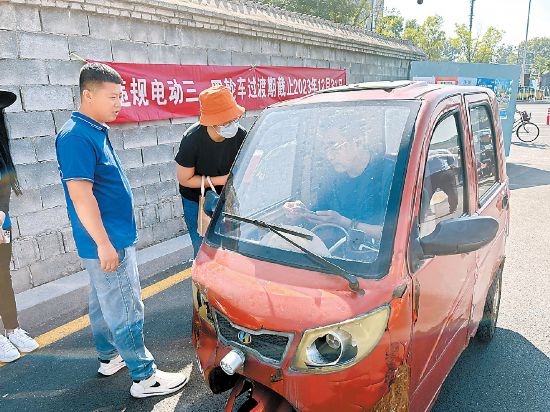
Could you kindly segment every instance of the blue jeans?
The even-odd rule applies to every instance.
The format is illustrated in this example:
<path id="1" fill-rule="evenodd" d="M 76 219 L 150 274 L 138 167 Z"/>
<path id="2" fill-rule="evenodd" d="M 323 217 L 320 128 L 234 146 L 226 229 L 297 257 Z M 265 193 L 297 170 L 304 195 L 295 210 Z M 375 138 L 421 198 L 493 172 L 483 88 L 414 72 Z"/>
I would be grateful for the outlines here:
<path id="1" fill-rule="evenodd" d="M 182 197 L 183 208 L 184 214 L 184 220 L 186 224 L 192 244 L 194 252 L 194 257 L 196 257 L 202 243 L 203 239 L 197 232 L 198 225 L 197 224 L 199 203 Z"/>
<path id="2" fill-rule="evenodd" d="M 154 358 L 145 346 L 143 333 L 144 307 L 141 297 L 141 288 L 139 278 L 135 247 L 132 246 L 119 251 L 119 266 L 116 272 L 102 272 L 99 259 L 81 259 L 89 275 L 91 287 L 89 301 L 89 308 L 91 325 L 97 351 L 101 360 L 110 360 L 120 354 L 128 367 L 131 378 L 135 381 L 147 379 L 153 374 L 156 368 Z"/>

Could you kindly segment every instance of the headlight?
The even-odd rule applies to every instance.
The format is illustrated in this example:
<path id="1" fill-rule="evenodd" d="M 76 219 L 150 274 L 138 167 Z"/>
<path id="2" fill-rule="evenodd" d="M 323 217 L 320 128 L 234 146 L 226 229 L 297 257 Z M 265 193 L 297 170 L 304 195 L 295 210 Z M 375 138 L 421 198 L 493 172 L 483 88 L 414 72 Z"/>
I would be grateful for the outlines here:
<path id="1" fill-rule="evenodd" d="M 194 306 L 198 313 L 201 318 L 212 325 L 214 324 L 206 294 L 201 290 L 195 282 L 192 282 L 192 291 Z"/>
<path id="2" fill-rule="evenodd" d="M 384 305 L 364 315 L 341 323 L 305 331 L 299 344 L 293 362 L 292 368 L 299 371 L 317 373 L 328 373 L 349 367 L 357 363 L 367 356 L 377 345 L 386 329 L 390 313 L 390 305 Z"/>

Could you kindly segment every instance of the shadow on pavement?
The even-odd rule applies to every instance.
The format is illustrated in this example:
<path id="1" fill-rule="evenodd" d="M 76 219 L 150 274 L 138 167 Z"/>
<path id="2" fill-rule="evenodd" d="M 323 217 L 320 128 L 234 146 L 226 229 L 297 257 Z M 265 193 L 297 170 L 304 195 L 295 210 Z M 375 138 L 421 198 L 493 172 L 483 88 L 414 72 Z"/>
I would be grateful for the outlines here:
<path id="1" fill-rule="evenodd" d="M 537 141 L 529 142 L 514 141 L 513 140 L 512 145 L 520 147 L 530 148 L 541 149 L 545 149 L 549 147 L 549 145 L 544 143 L 537 143 Z"/>
<path id="2" fill-rule="evenodd" d="M 511 330 L 498 328 L 493 340 L 489 345 L 472 340 L 469 346 L 459 359 L 445 382 L 433 411 L 520 411 L 524 410 L 535 411 L 550 411 L 550 399 L 549 395 L 550 379 L 550 359 L 521 335 Z"/>
<path id="3" fill-rule="evenodd" d="M 507 163 L 506 167 L 507 169 L 507 173 L 510 179 L 510 189 L 512 190 L 539 186 L 550 185 L 550 171 L 540 169 L 517 163 Z"/>

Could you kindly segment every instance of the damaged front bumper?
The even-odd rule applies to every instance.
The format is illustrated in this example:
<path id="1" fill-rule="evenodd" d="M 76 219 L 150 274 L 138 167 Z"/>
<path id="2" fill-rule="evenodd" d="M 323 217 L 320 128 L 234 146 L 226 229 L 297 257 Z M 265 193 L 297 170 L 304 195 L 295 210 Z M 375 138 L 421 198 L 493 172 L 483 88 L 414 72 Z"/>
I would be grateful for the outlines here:
<path id="1" fill-rule="evenodd" d="M 286 356 L 280 365 L 269 364 L 251 352 L 245 352 L 245 364 L 231 376 L 224 373 L 220 366 L 222 360 L 234 347 L 230 344 L 219 341 L 213 319 L 201 316 L 195 310 L 193 318 L 193 342 L 195 346 L 200 367 L 206 382 L 214 393 L 220 393 L 233 388 L 229 401 L 230 405 L 248 384 L 253 386 L 252 392 L 259 411 L 288 410 L 289 406 L 298 411 L 363 411 L 367 410 L 386 411 L 407 411 L 409 404 L 409 386 L 410 370 L 404 362 L 404 349 L 401 344 L 391 344 L 389 332 L 384 333 L 378 344 L 366 358 L 354 365 L 340 371 L 328 373 L 304 373 L 291 370 L 291 356 Z M 290 349 L 290 354 L 295 352 L 298 342 L 294 341 Z M 278 405 L 266 408 L 260 409 L 261 405 Z"/>

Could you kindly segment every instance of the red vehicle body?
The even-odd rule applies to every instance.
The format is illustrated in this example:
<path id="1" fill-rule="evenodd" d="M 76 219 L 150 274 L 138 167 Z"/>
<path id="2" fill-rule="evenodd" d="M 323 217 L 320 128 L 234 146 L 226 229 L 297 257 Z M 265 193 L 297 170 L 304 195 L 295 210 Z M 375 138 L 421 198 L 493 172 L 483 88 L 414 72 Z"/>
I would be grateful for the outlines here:
<path id="1" fill-rule="evenodd" d="M 400 197 L 395 205 L 395 230 L 389 234 L 391 255 L 383 273 L 376 277 L 358 276 L 358 288 L 349 287 L 343 278 L 324 271 L 284 264 L 268 257 L 252 256 L 236 248 L 221 246 L 212 240 L 214 223 L 210 228 L 193 268 L 193 290 L 195 306 L 193 317 L 193 339 L 199 364 L 206 382 L 216 394 L 233 388 L 226 410 L 277 411 L 297 410 L 301 411 L 428 410 L 433 406 L 443 382 L 469 341 L 476 333 L 481 340 L 490 340 L 495 330 L 509 221 L 509 192 L 497 101 L 491 91 L 476 87 L 428 85 L 419 81 L 348 86 L 278 105 L 287 109 L 344 102 L 376 102 L 380 105 L 414 101 L 418 110 L 411 115 L 412 121 Z M 449 220 L 442 214 L 437 223 L 453 222 L 461 226 L 443 237 L 444 227 L 437 227 L 434 233 L 442 236 L 430 244 L 422 234 L 422 197 L 426 196 L 428 156 L 451 155 L 438 147 L 434 130 L 451 116 L 458 132 L 461 177 L 453 181 L 463 189 L 460 205 L 465 213 Z M 346 348 L 368 348 L 364 357 L 318 367 L 307 357 L 321 348 L 318 339 L 335 345 L 339 357 Z M 246 346 L 264 337 L 270 333 L 267 345 L 280 338 L 288 342 L 280 362 L 274 363 L 261 356 L 262 347 L 251 351 Z M 244 354 L 244 363 L 231 377 L 220 368 L 220 363 L 234 349 Z M 307 342 L 306 355 L 302 355 L 300 345 L 310 331 L 317 331 L 329 324 L 331 333 Z M 426 207 L 437 211 L 438 203 L 431 200 Z M 379 335 L 371 325 L 384 323 Z M 440 190 L 437 199 L 453 198 Z M 237 406 L 240 394 L 246 398 L 243 406 Z M 442 248 L 441 243 L 450 240 L 452 244 Z M 486 233 L 483 238 L 475 238 L 475 233 Z"/>

